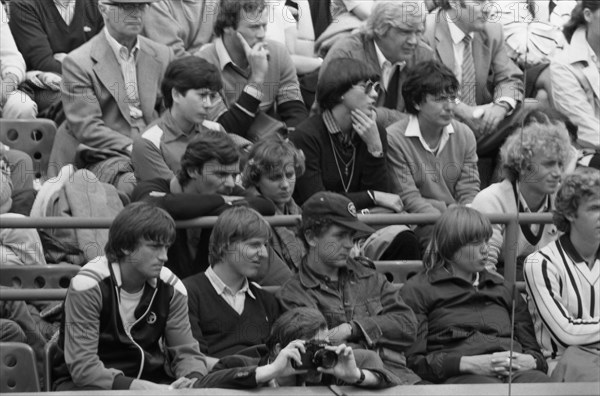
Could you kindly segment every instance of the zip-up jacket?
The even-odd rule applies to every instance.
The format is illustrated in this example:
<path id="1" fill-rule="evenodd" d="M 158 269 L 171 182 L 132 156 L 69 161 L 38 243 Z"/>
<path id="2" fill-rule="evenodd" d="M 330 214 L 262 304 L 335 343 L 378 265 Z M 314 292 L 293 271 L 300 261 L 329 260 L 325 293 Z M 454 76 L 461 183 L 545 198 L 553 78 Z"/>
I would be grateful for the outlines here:
<path id="1" fill-rule="evenodd" d="M 463 356 L 471 356 L 511 350 L 511 320 L 513 287 L 509 284 L 504 284 L 503 278 L 485 270 L 479 273 L 479 281 L 476 285 L 454 276 L 443 268 L 437 268 L 428 273 L 421 272 L 410 279 L 400 290 L 405 302 L 413 309 L 418 321 L 417 341 L 407 350 L 407 365 L 425 380 L 437 383 L 443 382 L 449 378 L 460 375 L 460 361 Z M 518 292 L 515 298 L 513 351 L 532 355 L 536 362 L 536 369 L 546 373 L 547 366 L 536 340 L 532 321 L 525 303 Z"/>
<path id="2" fill-rule="evenodd" d="M 55 363 L 55 386 L 70 379 L 77 387 L 92 386 L 108 389 L 128 389 L 134 379 L 142 379 L 158 383 L 168 383 L 183 376 L 202 378 L 207 372 L 205 357 L 201 353 L 197 342 L 192 336 L 188 314 L 186 290 L 181 281 L 167 268 L 163 267 L 158 278 L 146 283 L 139 303 L 134 312 L 136 320 L 130 331 L 126 331 L 121 319 L 119 290 L 122 284 L 119 263 L 108 263 L 106 257 L 98 257 L 90 262 L 72 279 L 64 304 L 64 315 L 59 338 L 59 351 Z"/>

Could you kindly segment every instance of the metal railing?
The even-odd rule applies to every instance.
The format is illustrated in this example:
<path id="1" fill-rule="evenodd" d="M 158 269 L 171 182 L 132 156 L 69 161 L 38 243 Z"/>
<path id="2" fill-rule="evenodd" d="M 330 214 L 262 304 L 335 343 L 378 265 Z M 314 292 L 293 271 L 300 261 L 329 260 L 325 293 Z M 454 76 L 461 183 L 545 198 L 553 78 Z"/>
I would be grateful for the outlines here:
<path id="1" fill-rule="evenodd" d="M 552 215 L 548 213 L 542 214 L 518 214 L 491 214 L 487 216 L 493 224 L 505 224 L 504 239 L 504 275 L 507 282 L 514 283 L 516 279 L 516 255 L 519 232 L 519 224 L 547 224 L 552 223 Z M 48 217 L 44 218 L 1 218 L 0 223 L 0 228 L 109 228 L 112 222 L 111 218 L 91 218 L 87 219 L 79 218 Z M 420 214 L 370 214 L 368 215 L 358 215 L 359 219 L 367 224 L 374 226 L 382 226 L 400 224 L 432 224 L 438 219 L 440 215 Z M 66 289 L 29 289 L 1 288 L 0 293 L 0 300 L 60 300 L 64 298 Z M 215 224 L 217 217 L 212 216 L 176 222 L 176 228 L 210 228 Z M 273 226 L 294 226 L 300 224 L 301 216 L 287 215 L 264 217 Z M 507 248 L 511 246 L 515 248 Z"/>

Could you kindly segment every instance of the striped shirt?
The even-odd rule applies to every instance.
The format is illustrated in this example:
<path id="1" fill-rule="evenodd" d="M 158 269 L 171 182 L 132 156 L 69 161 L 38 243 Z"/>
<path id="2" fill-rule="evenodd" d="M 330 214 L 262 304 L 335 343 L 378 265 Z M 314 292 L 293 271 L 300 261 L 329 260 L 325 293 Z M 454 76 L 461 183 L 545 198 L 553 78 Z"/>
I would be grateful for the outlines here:
<path id="1" fill-rule="evenodd" d="M 529 298 L 529 309 L 534 323 L 537 339 L 545 356 L 553 359 L 560 356 L 568 346 L 586 346 L 600 350 L 600 313 L 598 295 L 600 288 L 600 259 L 597 255 L 591 269 L 573 246 L 567 233 L 558 240 L 549 244 L 540 250 L 528 256 L 524 266 L 524 272 Z"/>

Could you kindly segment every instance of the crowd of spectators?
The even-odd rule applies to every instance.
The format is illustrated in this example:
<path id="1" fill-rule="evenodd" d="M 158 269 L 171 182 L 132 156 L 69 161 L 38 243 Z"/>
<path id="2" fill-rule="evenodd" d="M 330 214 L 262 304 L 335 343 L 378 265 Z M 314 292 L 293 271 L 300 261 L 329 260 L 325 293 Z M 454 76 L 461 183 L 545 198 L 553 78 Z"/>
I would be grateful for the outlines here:
<path id="1" fill-rule="evenodd" d="M 67 213 L 75 218 L 88 203 L 91 213 L 108 213 L 103 206 L 120 209 L 103 241 L 94 241 L 97 253 L 71 281 L 63 306 L 54 307 L 61 319 L 53 365 L 53 390 L 223 388 L 343 384 L 370 388 L 433 383 L 472 383 L 600 381 L 600 306 L 597 302 L 600 275 L 600 1 L 566 0 L 497 2 L 486 0 L 277 0 L 3 0 L 0 9 L 0 116 L 5 119 L 50 118 L 57 123 L 47 180 L 34 180 L 32 159 L 25 153 L 0 142 L 0 218 Z M 61 261 L 92 250 L 32 229 L 0 229 L 1 265 L 37 266 L 55 263 L 53 252 L 62 251 Z M 0 305 L 0 339 L 31 343 L 39 359 L 47 334 L 39 333 L 39 316 L 23 302 Z M 505 224 L 490 224 L 487 214 L 553 213 L 554 224 L 520 224 L 515 246 L 508 246 Z M 377 213 L 422 213 L 440 216 L 435 225 L 399 225 L 371 228 L 357 217 Z M 403 285 L 393 284 L 374 267 L 377 260 L 423 260 L 423 270 Z M 517 280 L 526 282 L 527 302 L 503 276 L 506 257 L 517 258 Z M 218 215 L 213 228 L 175 228 L 175 221 Z M 299 216 L 296 226 L 270 225 L 262 216 Z M 105 192 L 88 202 L 83 196 Z"/>

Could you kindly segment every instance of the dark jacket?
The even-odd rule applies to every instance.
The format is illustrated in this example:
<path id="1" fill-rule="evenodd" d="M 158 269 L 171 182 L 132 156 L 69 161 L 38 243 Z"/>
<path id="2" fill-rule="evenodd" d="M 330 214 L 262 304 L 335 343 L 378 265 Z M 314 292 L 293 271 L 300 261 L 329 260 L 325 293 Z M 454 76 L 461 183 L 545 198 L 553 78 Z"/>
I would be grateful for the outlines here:
<path id="1" fill-rule="evenodd" d="M 511 321 L 513 286 L 505 284 L 501 276 L 485 271 L 481 272 L 477 286 L 454 276 L 442 267 L 427 274 L 423 272 L 411 278 L 400 291 L 405 301 L 414 311 L 418 321 L 417 341 L 407 350 L 408 364 L 424 380 L 440 383 L 451 377 L 461 375 L 459 368 L 461 356 L 470 356 L 511 350 Z M 532 355 L 536 359 L 536 369 L 546 372 L 547 366 L 536 340 L 531 318 L 526 305 L 521 296 L 517 292 L 515 310 L 513 351 Z"/>

